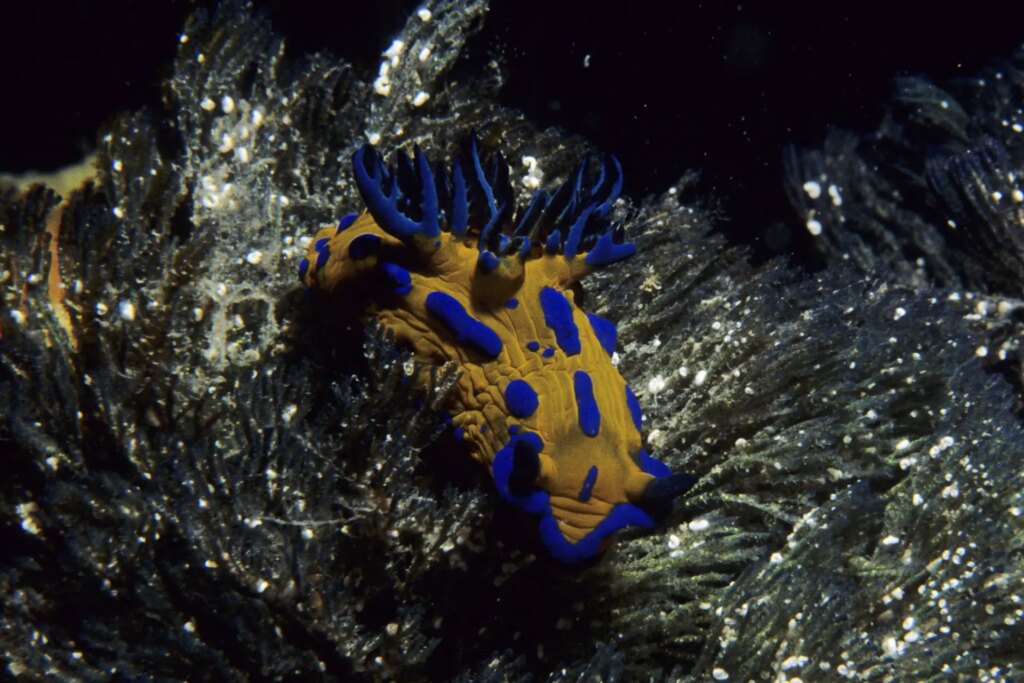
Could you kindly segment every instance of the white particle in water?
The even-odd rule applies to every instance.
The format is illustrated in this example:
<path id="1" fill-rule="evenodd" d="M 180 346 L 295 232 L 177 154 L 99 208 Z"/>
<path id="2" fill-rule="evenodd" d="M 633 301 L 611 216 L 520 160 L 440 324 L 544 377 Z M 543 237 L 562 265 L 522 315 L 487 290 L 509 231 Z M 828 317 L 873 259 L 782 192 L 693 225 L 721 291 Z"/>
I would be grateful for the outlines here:
<path id="1" fill-rule="evenodd" d="M 118 308 L 121 319 L 130 321 L 135 319 L 136 310 L 134 304 L 129 301 L 120 301 Z"/>

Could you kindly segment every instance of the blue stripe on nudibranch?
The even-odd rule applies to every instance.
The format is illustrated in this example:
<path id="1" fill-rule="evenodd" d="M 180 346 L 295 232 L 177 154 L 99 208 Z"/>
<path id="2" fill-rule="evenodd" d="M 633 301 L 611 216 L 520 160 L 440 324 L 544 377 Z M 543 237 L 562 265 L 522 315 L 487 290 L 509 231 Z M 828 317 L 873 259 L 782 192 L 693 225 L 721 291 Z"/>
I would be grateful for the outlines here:
<path id="1" fill-rule="evenodd" d="M 550 347 L 545 347 L 541 353 L 542 357 L 547 358 L 551 358 L 555 352 L 554 348 Z"/>
<path id="2" fill-rule="evenodd" d="M 593 488 L 596 482 L 598 475 L 598 467 L 594 464 L 588 471 L 578 496 L 578 500 L 581 502 L 587 502 L 591 497 Z"/>
<path id="3" fill-rule="evenodd" d="M 304 280 L 308 271 L 310 264 L 307 258 L 302 258 L 299 264 L 299 279 Z"/>
<path id="4" fill-rule="evenodd" d="M 499 355 L 503 347 L 500 337 L 491 328 L 472 317 L 458 300 L 445 292 L 433 292 L 426 296 L 426 305 L 427 311 L 439 319 L 455 336 L 458 342 L 468 344 L 488 358 L 494 358 Z"/>
<path id="5" fill-rule="evenodd" d="M 539 350 L 540 346 L 539 342 L 535 341 L 536 340 L 532 340 L 526 343 L 526 348 L 529 350 L 535 352 Z"/>
<path id="6" fill-rule="evenodd" d="M 361 260 L 366 258 L 377 251 L 381 243 L 381 239 L 378 235 L 367 233 L 356 237 L 350 242 L 348 252 L 350 257 L 355 260 Z"/>
<path id="7" fill-rule="evenodd" d="M 642 427 L 642 410 L 637 398 L 628 385 L 625 388 L 626 401 L 634 424 L 637 430 L 640 431 Z"/>
<path id="8" fill-rule="evenodd" d="M 572 310 L 568 301 L 562 292 L 550 287 L 542 287 L 539 297 L 546 324 L 554 333 L 559 347 L 569 356 L 581 353 L 581 345 L 578 328 L 573 321 Z"/>
<path id="9" fill-rule="evenodd" d="M 382 262 L 380 265 L 387 275 L 393 285 L 393 291 L 397 294 L 404 295 L 409 293 L 412 289 L 411 282 L 411 274 L 407 269 L 397 264 L 389 262 Z"/>
<path id="10" fill-rule="evenodd" d="M 574 390 L 578 416 L 579 427 L 584 434 L 590 437 L 597 436 L 600 426 L 600 413 L 594 396 L 592 380 L 587 372 L 581 370 L 574 372 Z"/>
<path id="11" fill-rule="evenodd" d="M 324 238 L 317 239 L 314 244 L 314 249 L 319 252 L 327 245 L 331 238 L 328 237 L 322 237 Z"/>
<path id="12" fill-rule="evenodd" d="M 592 313 L 587 312 L 587 316 L 593 330 L 600 344 L 610 357 L 614 352 L 617 341 L 617 330 L 614 324 L 604 318 Z"/>
<path id="13" fill-rule="evenodd" d="M 518 299 L 514 298 L 510 298 L 505 302 L 506 307 L 510 309 L 514 309 L 518 307 L 519 303 Z"/>
<path id="14" fill-rule="evenodd" d="M 505 390 L 505 400 L 509 410 L 514 417 L 525 418 L 531 416 L 537 410 L 539 403 L 537 393 L 527 381 L 520 379 L 516 379 L 509 382 Z"/>

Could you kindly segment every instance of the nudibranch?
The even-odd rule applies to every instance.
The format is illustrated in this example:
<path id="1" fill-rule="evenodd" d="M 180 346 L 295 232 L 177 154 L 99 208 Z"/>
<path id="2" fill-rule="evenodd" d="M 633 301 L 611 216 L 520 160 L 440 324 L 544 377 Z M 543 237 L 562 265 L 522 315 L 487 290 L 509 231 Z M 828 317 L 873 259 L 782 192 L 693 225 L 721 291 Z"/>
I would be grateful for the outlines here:
<path id="1" fill-rule="evenodd" d="M 456 437 L 468 442 L 472 457 L 491 470 L 499 496 L 525 511 L 540 516 L 539 535 L 554 557 L 569 563 L 585 561 L 604 551 L 615 532 L 627 526 L 651 527 L 671 509 L 673 499 L 694 484 L 695 477 L 674 473 L 642 449 L 640 404 L 612 362 L 618 332 L 611 322 L 579 308 L 572 287 L 587 272 L 631 256 L 636 248 L 609 218 L 622 186 L 621 164 L 611 156 L 595 166 L 584 159 L 567 181 L 555 191 L 536 190 L 526 207 L 517 213 L 507 164 L 499 153 L 482 156 L 474 134 L 449 169 L 433 167 L 419 147 L 411 157 L 399 152 L 389 168 L 370 144 L 353 154 L 353 176 L 367 208 L 317 232 L 298 271 L 304 284 L 340 304 L 356 302 L 365 320 L 375 319 L 413 349 L 415 357 L 436 364 L 456 361 L 462 370 L 450 411 Z"/>

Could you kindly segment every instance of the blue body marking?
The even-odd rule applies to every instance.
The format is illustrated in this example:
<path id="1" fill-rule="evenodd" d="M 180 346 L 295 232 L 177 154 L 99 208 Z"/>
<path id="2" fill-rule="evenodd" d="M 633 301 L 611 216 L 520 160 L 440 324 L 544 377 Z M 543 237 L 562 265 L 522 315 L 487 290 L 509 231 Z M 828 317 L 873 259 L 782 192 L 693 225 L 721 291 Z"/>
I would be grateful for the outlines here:
<path id="1" fill-rule="evenodd" d="M 348 252 L 350 257 L 355 260 L 361 260 L 366 258 L 377 251 L 381 243 L 381 238 L 375 234 L 367 233 L 358 236 L 350 242 Z"/>
<path id="2" fill-rule="evenodd" d="M 411 282 L 411 274 L 407 269 L 397 264 L 389 262 L 381 262 L 381 266 L 393 284 L 393 291 L 397 294 L 404 295 L 409 293 L 412 289 Z"/>
<path id="3" fill-rule="evenodd" d="M 597 480 L 598 474 L 598 467 L 594 464 L 588 471 L 578 496 L 578 500 L 581 502 L 587 502 L 591 497 L 593 488 Z"/>
<path id="4" fill-rule="evenodd" d="M 609 356 L 613 355 L 617 341 L 617 330 L 614 324 L 598 315 L 587 312 L 587 316 L 593 330 L 599 342 Z"/>
<path id="5" fill-rule="evenodd" d="M 340 233 L 352 225 L 358 217 L 358 213 L 352 213 L 344 216 L 340 219 L 336 230 L 336 234 Z"/>
<path id="6" fill-rule="evenodd" d="M 537 409 L 539 403 L 537 393 L 527 381 L 520 379 L 516 379 L 509 382 L 505 390 L 505 400 L 510 412 L 516 417 L 523 418 L 530 417 Z"/>
<path id="7" fill-rule="evenodd" d="M 597 555 L 606 539 L 622 528 L 629 526 L 649 528 L 657 525 L 653 517 L 632 503 L 618 503 L 612 510 L 593 530 L 576 543 L 569 542 L 558 529 L 557 521 L 550 511 L 541 519 L 540 526 L 541 538 L 555 558 L 568 563 L 580 563 Z"/>
<path id="8" fill-rule="evenodd" d="M 427 311 L 439 319 L 446 328 L 453 333 L 458 342 L 468 344 L 490 359 L 499 355 L 503 347 L 500 337 L 489 327 L 472 317 L 458 300 L 444 292 L 432 292 L 426 296 L 426 305 Z"/>
<path id="9" fill-rule="evenodd" d="M 318 270 L 323 268 L 329 258 L 330 254 L 330 249 L 325 243 L 317 252 L 316 267 Z"/>
<path id="10" fill-rule="evenodd" d="M 581 353 L 581 343 L 579 337 L 579 331 L 573 320 L 571 307 L 565 296 L 559 291 L 550 287 L 542 287 L 540 294 L 540 302 L 544 315 L 546 325 L 554 332 L 558 345 L 569 356 Z"/>
<path id="11" fill-rule="evenodd" d="M 507 444 L 496 453 L 492 465 L 492 472 L 498 492 L 506 500 L 527 512 L 538 514 L 546 513 L 550 515 L 550 501 L 549 494 L 545 491 L 537 489 L 525 494 L 517 494 L 509 488 L 514 464 L 513 458 L 516 442 L 521 439 L 525 439 L 538 454 L 543 449 L 543 442 L 537 434 L 530 432 L 521 432 L 512 436 Z"/>
<path id="12" fill-rule="evenodd" d="M 578 419 L 579 427 L 584 434 L 590 437 L 596 437 L 600 427 L 600 413 L 594 396 L 592 380 L 587 372 L 580 370 L 575 372 L 573 377 L 575 398 L 577 406 Z"/>
<path id="13" fill-rule="evenodd" d="M 660 461 L 648 454 L 645 450 L 641 449 L 637 456 L 638 464 L 642 471 L 659 479 L 668 476 L 672 474 L 670 468 Z"/>

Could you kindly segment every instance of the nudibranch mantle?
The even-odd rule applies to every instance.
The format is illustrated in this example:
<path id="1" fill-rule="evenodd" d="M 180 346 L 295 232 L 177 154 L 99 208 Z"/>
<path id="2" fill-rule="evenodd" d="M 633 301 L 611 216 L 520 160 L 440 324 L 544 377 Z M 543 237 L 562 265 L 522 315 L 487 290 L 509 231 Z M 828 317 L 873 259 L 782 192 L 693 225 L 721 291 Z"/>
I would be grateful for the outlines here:
<path id="1" fill-rule="evenodd" d="M 371 146 L 364 146 L 353 156 L 353 171 L 367 209 L 317 233 L 300 265 L 300 277 L 308 287 L 356 303 L 365 319 L 376 319 L 421 359 L 435 364 L 456 361 L 462 370 L 450 412 L 456 436 L 468 442 L 472 456 L 491 470 L 500 497 L 528 512 L 540 515 L 540 536 L 554 557 L 566 562 L 581 562 L 603 552 L 615 532 L 628 525 L 650 527 L 671 508 L 672 499 L 693 485 L 695 478 L 674 473 L 642 449 L 640 405 L 611 361 L 617 336 L 613 323 L 579 309 L 571 286 L 591 270 L 630 256 L 635 248 L 608 219 L 623 182 L 619 162 L 612 157 L 602 161 L 595 177 L 586 158 L 567 182 L 552 194 L 538 189 L 525 209 L 515 215 L 508 166 L 498 153 L 482 159 L 475 134 L 449 170 L 432 166 L 417 147 L 412 158 L 399 153 L 394 166 L 388 169 Z"/>

